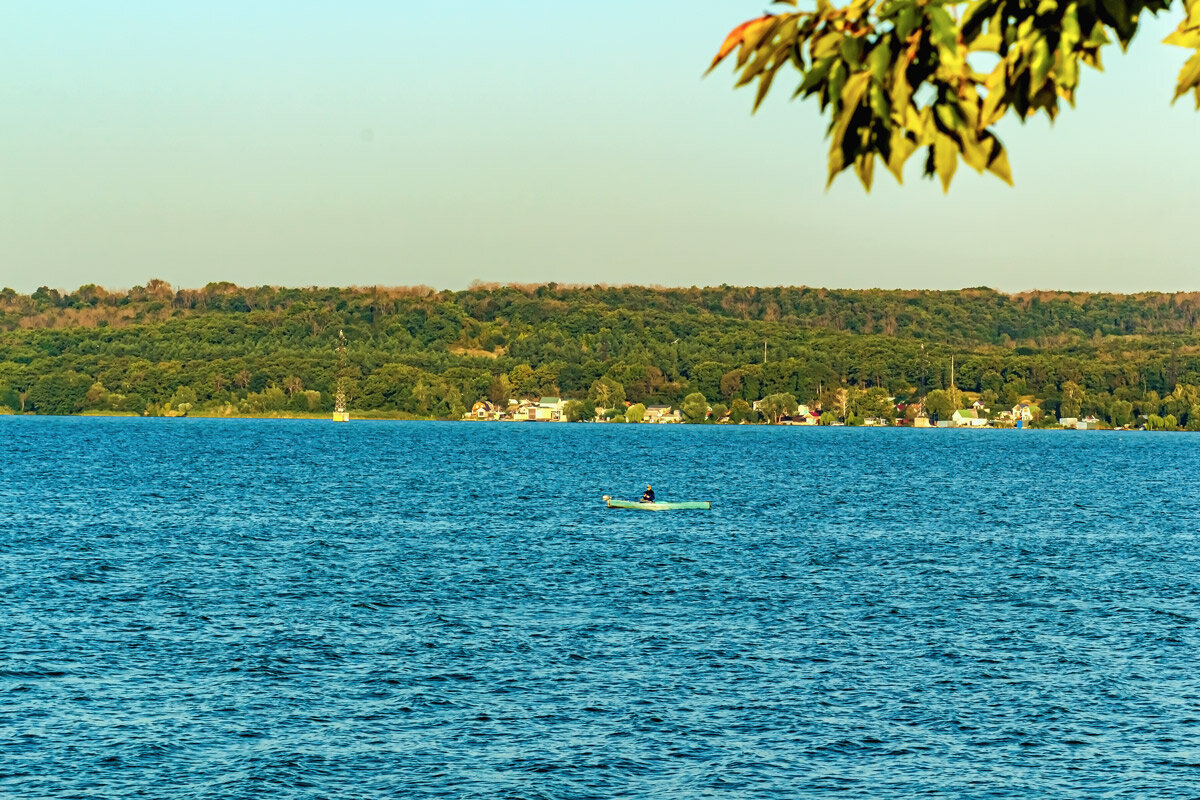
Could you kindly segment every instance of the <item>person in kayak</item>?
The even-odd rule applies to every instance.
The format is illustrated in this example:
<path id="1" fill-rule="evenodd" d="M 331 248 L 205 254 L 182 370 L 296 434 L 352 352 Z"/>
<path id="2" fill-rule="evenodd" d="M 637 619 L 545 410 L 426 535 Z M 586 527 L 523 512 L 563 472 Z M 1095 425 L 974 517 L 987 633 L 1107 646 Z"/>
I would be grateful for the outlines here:
<path id="1" fill-rule="evenodd" d="M 647 485 L 646 489 L 641 498 L 641 502 L 654 502 L 655 498 L 655 494 L 653 490 L 650 485 Z"/>

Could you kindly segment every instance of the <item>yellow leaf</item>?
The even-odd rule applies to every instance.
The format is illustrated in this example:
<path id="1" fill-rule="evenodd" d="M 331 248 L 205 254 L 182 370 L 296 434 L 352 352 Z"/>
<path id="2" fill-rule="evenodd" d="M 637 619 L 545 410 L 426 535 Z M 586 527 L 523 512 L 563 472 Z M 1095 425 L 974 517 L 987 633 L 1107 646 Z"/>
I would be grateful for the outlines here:
<path id="1" fill-rule="evenodd" d="M 842 150 L 842 142 L 839 140 L 833 142 L 830 149 L 829 160 L 829 173 L 826 188 L 828 190 L 836 176 L 840 172 L 845 169 L 844 158 Z"/>
<path id="2" fill-rule="evenodd" d="M 1013 183 L 1010 166 L 1009 165 L 1006 152 L 998 141 L 996 141 L 996 146 L 999 150 L 992 157 L 987 169 L 1011 186 Z"/>
<path id="3" fill-rule="evenodd" d="M 977 172 L 982 172 L 986 167 L 989 153 L 985 144 L 975 139 L 970 131 L 962 131 L 962 151 L 963 161 Z"/>
<path id="4" fill-rule="evenodd" d="M 949 187 L 957 166 L 958 150 L 954 140 L 942 133 L 937 133 L 934 142 L 934 165 L 943 187 L 944 192 L 948 192 Z"/>
<path id="5" fill-rule="evenodd" d="M 1200 30 L 1194 29 L 1186 29 L 1182 23 L 1180 28 L 1164 38 L 1163 43 L 1194 49 L 1200 48 Z"/>
<path id="6" fill-rule="evenodd" d="M 1031 74 L 1031 82 L 1030 87 L 1031 95 L 1040 89 L 1048 76 L 1053 65 L 1050 49 L 1048 43 L 1045 38 L 1039 37 L 1034 41 L 1030 60 Z"/>
<path id="7" fill-rule="evenodd" d="M 869 193 L 872 185 L 875 153 L 867 153 L 856 158 L 854 165 L 855 170 L 860 180 Z"/>
<path id="8" fill-rule="evenodd" d="M 759 85 L 753 107 L 752 113 L 756 111 L 766 97 L 775 76 L 779 69 L 787 61 L 784 59 L 780 59 L 761 75 Z"/>
<path id="9" fill-rule="evenodd" d="M 895 68 L 891 93 L 893 108 L 904 114 L 904 109 L 909 107 L 912 89 L 908 82 L 906 73 L 907 59 L 901 59 Z"/>
<path id="10" fill-rule="evenodd" d="M 1001 118 L 1007 110 L 1007 105 L 1003 103 L 1006 79 L 1005 64 L 1001 62 L 988 77 L 986 85 L 988 91 L 981 108 L 978 123 L 981 128 L 989 127 Z"/>
<path id="11" fill-rule="evenodd" d="M 903 184 L 903 168 L 906 161 L 917 150 L 917 144 L 912 140 L 900 129 L 894 129 L 892 135 L 890 151 L 890 156 L 887 162 L 887 167 L 899 183 Z"/>
<path id="12" fill-rule="evenodd" d="M 861 72 L 854 75 L 847 80 L 842 91 L 841 99 L 842 103 L 841 112 L 834 130 L 834 138 L 840 141 L 844 136 L 853 115 L 861 101 L 870 80 L 870 72 Z"/>
<path id="13" fill-rule="evenodd" d="M 1172 102 L 1189 91 L 1200 86 L 1200 51 L 1188 59 L 1181 71 L 1178 80 L 1177 90 Z"/>
<path id="14" fill-rule="evenodd" d="M 968 47 L 968 52 L 998 52 L 1003 40 L 999 33 L 990 33 L 981 34 L 971 41 Z"/>

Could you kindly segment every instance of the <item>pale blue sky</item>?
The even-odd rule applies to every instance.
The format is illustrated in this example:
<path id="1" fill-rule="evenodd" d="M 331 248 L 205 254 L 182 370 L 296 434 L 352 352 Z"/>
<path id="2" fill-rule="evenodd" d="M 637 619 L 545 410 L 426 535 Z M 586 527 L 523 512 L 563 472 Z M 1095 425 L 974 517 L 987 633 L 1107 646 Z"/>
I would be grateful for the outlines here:
<path id="1" fill-rule="evenodd" d="M 1118 291 L 1200 289 L 1200 271 L 1192 239 L 1200 193 L 1200 118 L 1189 100 L 1169 103 L 1185 50 L 1160 44 L 1176 18 L 1151 20 L 1126 56 L 1111 47 L 1105 73 L 1085 72 L 1077 106 L 1055 123 L 1003 124 L 1017 186 L 961 169 L 948 196 L 920 176 L 915 156 L 902 189 L 883 173 L 869 196 L 846 174 L 826 193 L 824 122 L 814 103 L 787 102 L 791 88 L 781 73 L 774 98 L 752 118 L 750 91 L 734 91 L 728 68 L 700 78 L 727 30 L 765 8 L 747 0 L 514 0 L 505 3 L 391 2 L 45 2 L 0 4 L 0 283 L 27 292 L 40 285 L 129 287 L 156 276 L 187 288 L 222 279 L 245 284 L 466 286 L 472 281 L 941 288 L 988 285 L 1007 291 L 1041 288 Z"/>

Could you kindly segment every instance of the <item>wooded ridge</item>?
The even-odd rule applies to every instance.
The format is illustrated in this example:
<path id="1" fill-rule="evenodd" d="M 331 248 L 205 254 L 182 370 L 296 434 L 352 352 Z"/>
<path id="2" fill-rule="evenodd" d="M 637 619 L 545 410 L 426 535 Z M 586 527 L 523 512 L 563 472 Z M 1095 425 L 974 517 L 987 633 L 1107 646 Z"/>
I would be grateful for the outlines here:
<path id="1" fill-rule="evenodd" d="M 696 287 L 478 285 L 464 291 L 436 291 L 427 287 L 291 288 L 220 283 L 177 291 L 161 280 L 124 291 L 109 291 L 91 284 L 69 293 L 43 287 L 29 295 L 0 290 L 0 405 L 15 411 L 58 414 L 98 410 L 156 413 L 185 406 L 236 413 L 328 411 L 338 376 L 335 348 L 339 329 L 349 340 L 344 378 L 354 409 L 391 411 L 423 417 L 457 417 L 477 400 L 549 394 L 590 401 L 601 378 L 620 385 L 627 402 L 678 404 L 695 392 L 720 405 L 784 392 L 818 407 L 824 392 L 877 387 L 900 399 L 919 399 L 950 384 L 950 357 L 956 358 L 955 386 L 1000 404 L 1034 395 L 1047 412 L 1058 411 L 1065 395 L 1072 410 L 1101 417 L 1156 414 L 1172 402 L 1178 424 L 1188 424 L 1191 407 L 1187 387 L 1200 386 L 1200 293 L 1113 294 L 1056 292 L 1005 294 L 984 287 L 959 290 L 837 290 L 803 287 Z"/>

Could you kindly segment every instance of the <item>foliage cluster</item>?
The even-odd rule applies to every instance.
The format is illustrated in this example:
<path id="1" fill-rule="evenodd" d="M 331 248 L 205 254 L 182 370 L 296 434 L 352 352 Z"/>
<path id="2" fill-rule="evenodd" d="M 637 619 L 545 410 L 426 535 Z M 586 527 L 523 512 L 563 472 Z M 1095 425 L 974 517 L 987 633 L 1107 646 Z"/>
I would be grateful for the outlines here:
<path id="1" fill-rule="evenodd" d="M 1170 7 L 1170 0 L 852 0 L 843 6 L 817 0 L 813 9 L 769 13 L 736 26 L 724 41 L 712 63 L 713 68 L 736 51 L 737 86 L 758 82 L 755 109 L 764 100 L 781 68 L 797 72 L 800 79 L 792 97 L 814 97 L 829 114 L 829 181 L 851 167 L 869 190 L 877 158 L 901 182 L 905 162 L 917 151 L 925 151 L 924 175 L 938 177 L 947 190 L 960 160 L 978 172 L 988 171 L 1012 183 L 1006 152 L 995 132 L 995 126 L 1010 110 L 1021 122 L 1041 111 L 1053 120 L 1063 99 L 1073 106 L 1083 66 L 1100 69 L 1102 49 L 1115 40 L 1125 49 L 1135 35 L 1142 12 L 1155 14 Z M 1193 91 L 1200 108 L 1200 0 L 1182 0 L 1185 17 L 1165 42 L 1195 51 L 1179 71 L 1175 98 Z M 776 0 L 775 5 L 796 8 L 799 0 Z"/>

